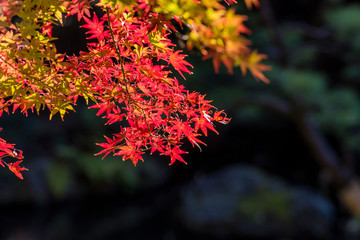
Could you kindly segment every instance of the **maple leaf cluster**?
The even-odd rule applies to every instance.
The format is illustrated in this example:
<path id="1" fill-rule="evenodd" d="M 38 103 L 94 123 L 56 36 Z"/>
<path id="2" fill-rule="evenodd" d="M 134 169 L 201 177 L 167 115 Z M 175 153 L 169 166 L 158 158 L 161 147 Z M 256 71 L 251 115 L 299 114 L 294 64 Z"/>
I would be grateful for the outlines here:
<path id="1" fill-rule="evenodd" d="M 249 48 L 251 42 L 242 35 L 251 32 L 244 26 L 245 16 L 235 14 L 234 10 L 228 10 L 217 0 L 198 1 L 194 0 L 131 0 L 127 1 L 109 0 L 92 1 L 88 0 L 50 0 L 46 1 L 8 0 L 1 3 L 2 12 L 0 18 L 0 114 L 13 112 L 18 109 L 23 113 L 38 112 L 46 108 L 50 109 L 50 119 L 58 112 L 62 119 L 69 110 L 73 111 L 79 97 L 84 98 L 91 108 L 97 109 L 97 115 L 106 119 L 108 124 L 119 124 L 119 131 L 98 145 L 104 149 L 97 154 L 122 156 L 123 160 L 129 159 L 136 165 L 139 160 L 143 161 L 143 153 L 148 152 L 168 156 L 172 165 L 176 161 L 185 162 L 181 155 L 187 152 L 181 149 L 185 139 L 198 148 L 203 142 L 199 139 L 203 135 L 207 135 L 209 130 L 216 132 L 214 122 L 226 124 L 229 120 L 224 112 L 216 109 L 204 95 L 186 90 L 174 75 L 174 70 L 185 80 L 184 74 L 191 74 L 192 65 L 186 61 L 186 55 L 171 42 L 170 34 L 179 33 L 174 25 L 179 26 L 186 32 L 181 37 L 187 40 L 186 45 L 188 49 L 197 48 L 207 58 L 212 58 L 216 72 L 223 62 L 231 73 L 234 66 L 239 66 L 244 74 L 249 70 L 257 80 L 268 81 L 262 72 L 269 69 L 260 62 L 266 57 Z M 80 27 L 87 29 L 88 39 L 93 39 L 88 44 L 88 50 L 72 56 L 58 53 L 53 42 L 52 31 L 53 25 L 62 24 L 62 19 L 75 14 L 78 21 L 84 20 L 85 24 Z M 2 158 L 6 156 L 22 159 L 22 153 L 15 155 L 14 146 L 0 139 L 0 164 L 7 167 L 22 179 L 20 171 L 28 170 L 19 166 L 20 161 L 7 164 Z M 249 7 L 258 5 L 258 0 L 244 0 Z M 95 7 L 103 10 L 99 16 L 90 10 Z M 14 16 L 22 20 L 16 23 L 10 22 Z M 236 2 L 231 0 L 228 4 Z"/>
<path id="2" fill-rule="evenodd" d="M 11 171 L 18 177 L 23 180 L 23 177 L 20 171 L 29 170 L 19 165 L 22 161 L 17 161 L 14 163 L 6 163 L 2 158 L 9 156 L 10 157 L 18 159 L 23 159 L 22 151 L 19 150 L 14 148 L 14 144 L 10 144 L 5 141 L 4 139 L 0 138 L 0 166 L 5 167 L 6 165 L 9 169 Z M 2 130 L 1 128 L 0 131 Z"/>

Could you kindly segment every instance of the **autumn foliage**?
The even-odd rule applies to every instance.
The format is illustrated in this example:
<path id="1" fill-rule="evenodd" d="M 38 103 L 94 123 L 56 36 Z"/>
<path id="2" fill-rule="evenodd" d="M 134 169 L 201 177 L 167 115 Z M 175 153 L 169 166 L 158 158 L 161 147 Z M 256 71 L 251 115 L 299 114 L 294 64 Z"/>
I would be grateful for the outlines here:
<path id="1" fill-rule="evenodd" d="M 1 3 L 2 12 L 0 19 L 0 114 L 20 111 L 26 115 L 30 112 L 39 112 L 47 108 L 50 112 L 50 120 L 57 112 L 63 120 L 66 113 L 73 110 L 79 98 L 84 98 L 90 107 L 97 109 L 97 115 L 106 119 L 108 124 L 119 124 L 119 131 L 98 144 L 103 148 L 98 154 L 105 156 L 109 154 L 121 156 L 123 160 L 129 159 L 136 165 L 139 160 L 143 161 L 143 153 L 148 152 L 168 156 L 172 165 L 176 161 L 185 162 L 181 155 L 187 152 L 181 149 L 185 140 L 198 147 L 203 143 L 199 138 L 210 130 L 216 132 L 214 122 L 225 124 L 230 120 L 223 111 L 216 109 L 204 95 L 186 90 L 175 76 L 176 71 L 184 80 L 186 75 L 191 73 L 192 65 L 186 61 L 186 55 L 170 40 L 170 36 L 176 36 L 184 42 L 187 49 L 196 49 L 203 55 L 204 59 L 211 58 L 216 72 L 223 63 L 231 74 L 233 67 L 239 66 L 244 74 L 249 70 L 255 78 L 268 82 L 262 72 L 269 68 L 260 61 L 266 57 L 250 49 L 250 41 L 244 36 L 251 32 L 244 24 L 246 16 L 236 14 L 234 9 L 229 9 L 220 0 L 128 0 L 124 1 L 116 0 L 49 0 L 45 1 L 17 0 L 8 0 Z M 59 54 L 53 42 L 52 30 L 55 25 L 62 25 L 63 18 L 75 15 L 78 21 L 84 20 L 85 24 L 80 27 L 87 29 L 88 50 L 75 55 Z M 19 159 L 23 158 L 21 151 L 14 149 L 14 145 L 0 138 L 0 165 L 6 166 L 22 179 L 21 171 L 28 169 L 19 166 L 21 161 L 7 163 L 2 159 L 7 156 Z M 244 0 L 248 8 L 259 5 L 257 0 Z M 95 14 L 93 8 L 102 9 L 102 14 Z M 230 5 L 236 1 L 231 0 L 225 2 Z M 22 21 L 12 21 L 15 16 Z"/>

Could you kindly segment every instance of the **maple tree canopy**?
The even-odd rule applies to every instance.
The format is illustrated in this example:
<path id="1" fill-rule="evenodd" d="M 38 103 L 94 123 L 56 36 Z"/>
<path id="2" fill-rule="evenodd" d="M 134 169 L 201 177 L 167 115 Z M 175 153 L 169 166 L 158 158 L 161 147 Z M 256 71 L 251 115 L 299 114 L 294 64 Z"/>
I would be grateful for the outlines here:
<path id="1" fill-rule="evenodd" d="M 195 48 L 202 53 L 204 59 L 211 58 L 216 72 L 223 63 L 231 74 L 233 67 L 240 67 L 244 75 L 249 70 L 255 78 L 267 82 L 267 78 L 262 74 L 270 68 L 260 62 L 267 57 L 250 49 L 251 42 L 244 36 L 251 32 L 244 24 L 246 16 L 236 14 L 233 8 L 228 9 L 220 0 L 102 0 L 98 1 L 84 0 L 10 0 L 1 2 L 0 29 L 0 113 L 14 113 L 17 109 L 26 115 L 30 112 L 38 112 L 46 108 L 50 110 L 50 120 L 57 112 L 62 119 L 67 112 L 73 111 L 79 97 L 84 98 L 89 107 L 97 109 L 97 115 L 107 119 L 107 124 L 119 124 L 119 131 L 106 139 L 105 143 L 98 143 L 104 149 L 98 153 L 105 156 L 110 154 L 122 156 L 123 160 L 130 159 L 134 164 L 143 159 L 144 152 L 157 153 L 170 157 L 170 165 L 178 160 L 185 162 L 180 155 L 187 153 L 180 148 L 186 139 L 194 146 L 204 144 L 198 137 L 208 134 L 208 130 L 215 131 L 214 122 L 226 124 L 229 120 L 223 111 L 216 109 L 204 95 L 186 90 L 172 72 L 178 72 L 184 79 L 186 74 L 191 74 L 192 65 L 185 60 L 186 55 L 180 50 L 176 50 L 169 37 L 170 33 L 177 33 L 186 43 L 187 50 Z M 62 25 L 64 18 L 75 14 L 78 21 L 84 20 L 85 24 L 80 27 L 87 29 L 87 37 L 94 40 L 87 44 L 87 50 L 76 55 L 59 54 L 53 42 L 52 31 L 54 25 Z M 13 163 L 7 163 L 3 157 L 23 158 L 22 152 L 0 138 L 0 165 L 6 166 L 22 179 L 21 171 L 28 169 L 20 166 L 20 160 Z M 258 0 L 244 0 L 248 8 L 259 5 Z M 102 9 L 102 14 L 96 15 L 92 8 Z M 186 32 L 181 34 L 176 30 L 180 27 Z M 233 0 L 227 0 L 228 6 L 236 2 Z M 15 16 L 22 21 L 12 21 Z"/>

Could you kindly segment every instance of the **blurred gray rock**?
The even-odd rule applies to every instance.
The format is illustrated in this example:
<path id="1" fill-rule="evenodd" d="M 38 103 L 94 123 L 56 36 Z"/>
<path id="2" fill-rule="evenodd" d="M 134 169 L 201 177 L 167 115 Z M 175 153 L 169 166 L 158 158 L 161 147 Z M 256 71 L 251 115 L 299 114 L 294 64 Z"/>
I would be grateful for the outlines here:
<path id="1" fill-rule="evenodd" d="M 222 237 L 244 236 L 253 237 L 290 237 L 294 236 L 323 237 L 329 233 L 335 218 L 334 207 L 329 200 L 310 190 L 295 186 L 289 186 L 284 182 L 257 169 L 246 165 L 235 165 L 196 179 L 185 188 L 182 197 L 181 216 L 183 224 L 190 230 L 199 233 Z"/>

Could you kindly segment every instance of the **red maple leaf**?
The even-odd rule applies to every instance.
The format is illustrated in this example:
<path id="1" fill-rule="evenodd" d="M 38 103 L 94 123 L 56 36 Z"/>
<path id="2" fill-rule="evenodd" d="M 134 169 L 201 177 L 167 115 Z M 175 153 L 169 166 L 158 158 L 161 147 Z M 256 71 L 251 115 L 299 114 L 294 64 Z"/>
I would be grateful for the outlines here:
<path id="1" fill-rule="evenodd" d="M 186 164 L 187 164 L 185 160 L 179 155 L 182 154 L 189 153 L 180 149 L 179 146 L 172 147 L 168 146 L 166 151 L 160 154 L 162 155 L 166 155 L 170 156 L 171 160 L 170 164 L 168 165 L 172 165 L 176 160 L 178 160 Z"/>
<path id="2" fill-rule="evenodd" d="M 78 0 L 72 0 L 72 4 L 70 5 L 70 9 L 69 13 L 65 16 L 67 17 L 71 15 L 77 14 L 77 19 L 80 23 L 80 21 L 85 15 L 87 16 L 90 16 L 90 7 L 91 7 L 89 2 L 88 1 Z"/>
<path id="3" fill-rule="evenodd" d="M 18 161 L 14 163 L 11 163 L 7 164 L 8 167 L 10 171 L 12 171 L 15 175 L 21 179 L 23 179 L 23 177 L 21 173 L 20 172 L 25 170 L 28 171 L 28 169 L 26 168 L 20 167 L 19 164 L 23 161 Z"/>
<path id="4" fill-rule="evenodd" d="M 105 136 L 104 135 L 105 139 L 106 137 L 107 143 L 97 143 L 97 145 L 102 147 L 105 149 L 101 151 L 98 153 L 94 155 L 97 155 L 104 154 L 103 158 L 105 158 L 109 153 L 113 152 L 118 149 L 118 145 L 122 140 L 122 138 L 114 138 L 112 139 Z"/>
<path id="5" fill-rule="evenodd" d="M 186 72 L 187 73 L 192 74 L 192 73 L 186 66 L 193 68 L 193 66 L 185 60 L 183 59 L 187 56 L 183 54 L 178 54 L 183 51 L 177 50 L 179 51 L 172 52 L 169 57 L 169 63 L 171 63 L 174 68 L 179 72 L 181 76 L 185 79 L 184 74 L 183 76 L 182 72 Z"/>
<path id="6" fill-rule="evenodd" d="M 128 143 L 127 144 L 129 145 L 121 146 L 119 147 L 120 151 L 114 154 L 114 156 L 118 155 L 122 155 L 123 156 L 123 160 L 130 159 L 133 163 L 135 166 L 139 160 L 143 161 L 143 159 L 141 156 L 143 153 L 137 149 L 136 148 L 136 147 Z"/>
<path id="7" fill-rule="evenodd" d="M 53 27 L 52 22 L 46 22 L 42 27 L 41 26 L 42 34 L 45 34 L 49 36 L 50 37 L 52 37 L 52 31 Z"/>
<path id="8" fill-rule="evenodd" d="M 200 117 L 195 117 L 192 119 L 195 123 L 195 131 L 198 131 L 200 127 L 205 136 L 207 136 L 207 129 L 209 129 L 217 133 L 218 135 L 218 133 L 215 129 L 212 122 L 212 117 L 205 113 L 207 112 L 203 111 L 203 115 Z"/>
<path id="9" fill-rule="evenodd" d="M 90 39 L 97 38 L 101 40 L 104 40 L 105 36 L 104 28 L 103 23 L 104 25 L 105 20 L 101 20 L 100 22 L 96 14 L 94 12 L 94 15 L 93 20 L 90 19 L 84 16 L 84 19 L 87 24 L 82 25 L 81 27 L 89 29 L 90 30 L 85 33 L 90 34 L 91 34 L 91 36 L 87 38 Z"/>

